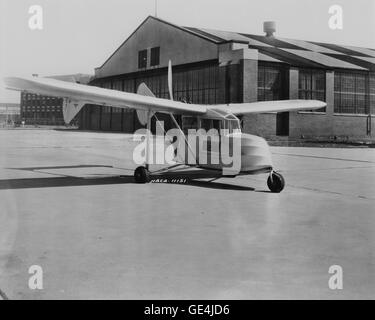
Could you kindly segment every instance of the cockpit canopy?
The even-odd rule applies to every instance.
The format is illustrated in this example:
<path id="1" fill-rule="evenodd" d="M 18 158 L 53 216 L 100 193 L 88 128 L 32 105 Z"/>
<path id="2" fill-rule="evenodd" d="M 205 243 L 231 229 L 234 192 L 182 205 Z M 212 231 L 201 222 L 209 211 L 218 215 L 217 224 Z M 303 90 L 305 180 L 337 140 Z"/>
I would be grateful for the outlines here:
<path id="1" fill-rule="evenodd" d="M 224 129 L 225 129 L 232 133 L 236 130 L 241 130 L 240 120 L 235 116 L 231 114 L 223 116 L 220 115 L 215 117 L 205 116 L 182 116 L 182 129 L 186 135 L 189 129 L 196 129 L 194 130 L 203 129 L 207 131 L 213 129 L 217 130 L 218 134 Z"/>

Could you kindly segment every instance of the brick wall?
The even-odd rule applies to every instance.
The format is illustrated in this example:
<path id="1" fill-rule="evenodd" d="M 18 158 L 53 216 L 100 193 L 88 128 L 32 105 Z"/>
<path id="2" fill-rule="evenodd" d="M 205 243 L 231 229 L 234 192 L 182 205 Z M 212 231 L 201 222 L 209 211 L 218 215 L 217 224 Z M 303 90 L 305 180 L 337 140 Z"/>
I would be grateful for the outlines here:
<path id="1" fill-rule="evenodd" d="M 368 116 L 360 116 L 356 115 L 351 116 L 341 115 L 333 115 L 333 134 L 337 136 L 361 137 L 367 137 L 367 126 Z M 375 117 L 372 117 L 371 121 L 372 133 L 371 137 L 375 137 Z"/>
<path id="2" fill-rule="evenodd" d="M 332 128 L 332 117 L 325 114 L 302 112 L 304 113 L 292 112 L 291 111 L 289 121 L 289 136 L 292 138 L 299 138 L 302 136 L 308 137 L 319 136 L 329 136 L 333 135 Z"/>
<path id="3" fill-rule="evenodd" d="M 265 138 L 277 135 L 276 134 L 276 119 L 277 113 L 268 113 L 266 114 L 254 114 L 248 115 L 243 117 L 243 132 L 260 136 Z"/>

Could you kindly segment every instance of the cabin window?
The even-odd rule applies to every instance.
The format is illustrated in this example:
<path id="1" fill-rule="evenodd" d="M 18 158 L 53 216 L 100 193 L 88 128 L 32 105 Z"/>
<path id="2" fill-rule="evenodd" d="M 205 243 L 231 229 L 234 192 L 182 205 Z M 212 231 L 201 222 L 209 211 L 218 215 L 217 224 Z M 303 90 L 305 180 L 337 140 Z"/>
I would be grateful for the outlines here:
<path id="1" fill-rule="evenodd" d="M 182 127 L 184 134 L 188 134 L 188 130 L 191 129 L 199 130 L 198 129 L 198 118 L 196 117 L 189 116 L 186 116 L 182 117 Z"/>
<path id="2" fill-rule="evenodd" d="M 212 129 L 216 129 L 217 133 L 219 133 L 221 128 L 221 120 L 215 119 L 201 119 L 201 125 L 202 129 L 206 130 L 207 132 Z"/>
<path id="3" fill-rule="evenodd" d="M 147 66 L 147 49 L 139 51 L 138 56 L 138 67 L 139 69 L 144 68 L 148 67 Z"/>
<path id="4" fill-rule="evenodd" d="M 239 121 L 236 119 L 232 119 L 234 120 L 225 120 L 224 123 L 224 129 L 226 129 L 231 133 L 235 130 L 241 130 L 241 127 Z"/>
<path id="5" fill-rule="evenodd" d="M 152 66 L 156 66 L 160 64 L 160 47 L 153 47 L 155 48 L 151 48 L 151 54 L 150 65 Z"/>

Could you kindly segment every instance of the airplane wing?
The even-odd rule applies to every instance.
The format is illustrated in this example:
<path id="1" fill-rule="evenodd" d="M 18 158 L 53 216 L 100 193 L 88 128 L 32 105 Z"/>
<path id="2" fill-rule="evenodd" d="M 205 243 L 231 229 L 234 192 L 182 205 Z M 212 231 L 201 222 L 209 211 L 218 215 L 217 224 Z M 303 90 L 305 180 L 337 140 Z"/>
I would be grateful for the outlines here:
<path id="1" fill-rule="evenodd" d="M 122 108 L 132 108 L 140 110 L 181 114 L 203 114 L 207 112 L 207 107 L 203 105 L 190 104 L 164 99 L 131 93 L 85 85 L 48 78 L 30 77 L 31 78 L 7 77 L 4 81 L 7 89 L 49 96 L 53 96 L 61 98 L 66 98 L 69 103 L 63 107 L 64 121 L 68 124 L 85 104 L 94 104 L 104 106 L 110 106 Z"/>
<path id="2" fill-rule="evenodd" d="M 309 110 L 321 108 L 326 106 L 326 103 L 318 100 L 279 100 L 277 101 L 270 101 L 258 102 L 244 103 L 234 104 L 220 105 L 216 105 L 208 106 L 208 110 L 214 110 L 226 113 L 231 113 L 235 115 L 242 115 L 254 113 L 280 112 Z"/>
<path id="3" fill-rule="evenodd" d="M 148 111 L 181 114 L 203 115 L 212 111 L 227 114 L 231 113 L 235 115 L 240 115 L 254 113 L 276 112 L 306 110 L 321 108 L 326 106 L 326 103 L 316 100 L 286 100 L 220 105 L 208 105 L 188 104 L 176 101 L 149 96 L 96 87 L 47 78 L 32 77 L 28 78 L 9 77 L 4 79 L 5 84 L 8 89 L 49 96 L 64 98 L 63 113 L 65 122 L 69 123 L 85 104 L 91 104 L 103 106 L 110 106 L 122 108 L 131 108 Z"/>

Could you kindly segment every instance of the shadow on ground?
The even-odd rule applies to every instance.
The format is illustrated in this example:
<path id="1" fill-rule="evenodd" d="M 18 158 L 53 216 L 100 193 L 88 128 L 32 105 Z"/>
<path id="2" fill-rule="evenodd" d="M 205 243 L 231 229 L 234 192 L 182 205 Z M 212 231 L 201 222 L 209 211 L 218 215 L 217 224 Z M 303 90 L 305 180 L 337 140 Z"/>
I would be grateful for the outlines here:
<path id="1" fill-rule="evenodd" d="M 79 177 L 67 175 L 58 175 L 52 173 L 53 177 L 33 178 L 28 178 L 6 179 L 0 180 L 0 190 L 38 188 L 61 187 L 99 185 L 122 184 L 136 184 L 133 175 L 101 176 L 96 175 L 94 176 Z M 238 190 L 243 191 L 254 191 L 255 189 L 250 187 L 212 181 L 221 177 L 217 172 L 196 171 L 198 172 L 187 171 L 167 172 L 156 173 L 151 175 L 152 184 L 156 184 L 160 183 L 188 185 L 205 188 L 216 189 Z M 85 168 L 100 167 L 113 168 L 112 166 L 96 165 L 78 165 L 74 166 L 57 166 L 35 167 L 9 168 L 7 169 L 18 170 L 33 171 L 53 169 L 62 169 Z M 213 179 L 207 181 L 198 179 Z M 175 180 L 180 180 L 180 182 L 175 182 Z"/>

